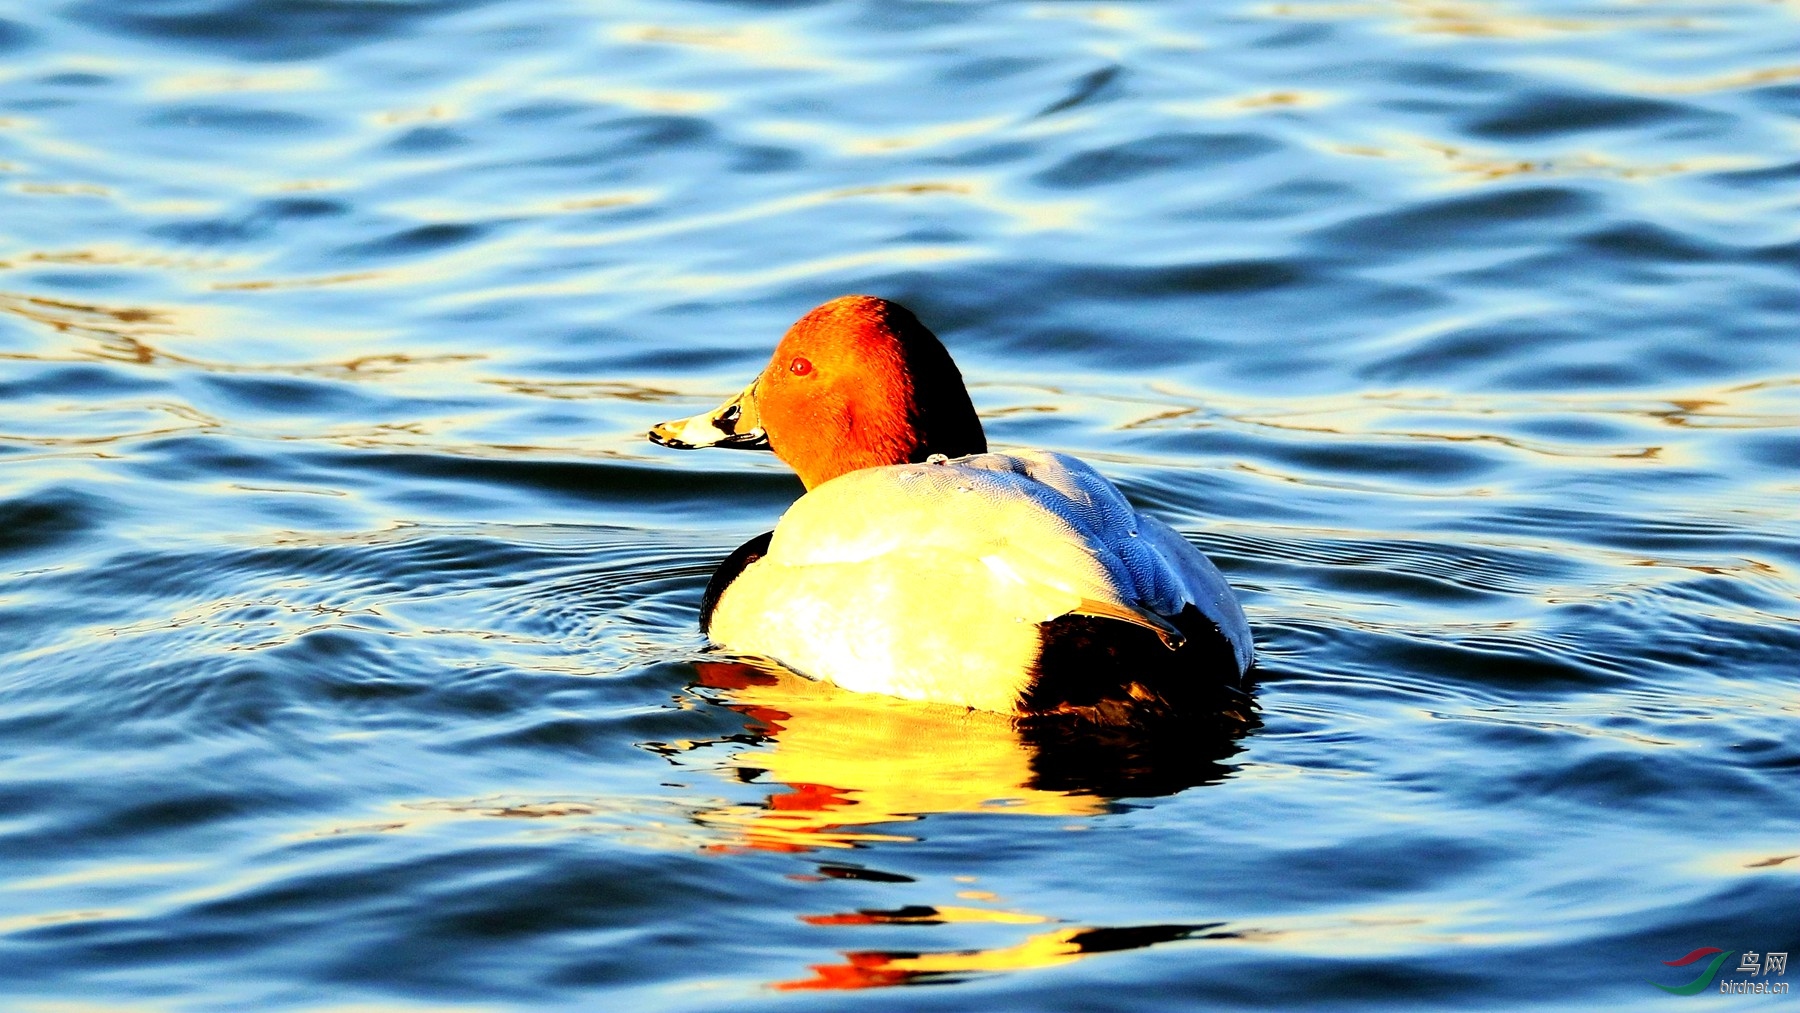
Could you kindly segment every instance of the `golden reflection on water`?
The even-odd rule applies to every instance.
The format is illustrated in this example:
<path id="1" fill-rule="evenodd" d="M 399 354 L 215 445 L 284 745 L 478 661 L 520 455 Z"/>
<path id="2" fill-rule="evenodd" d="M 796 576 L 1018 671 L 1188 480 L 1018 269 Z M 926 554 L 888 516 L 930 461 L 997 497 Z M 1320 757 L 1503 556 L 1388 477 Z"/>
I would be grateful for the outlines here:
<path id="1" fill-rule="evenodd" d="M 1291 90 L 1262 91 L 1202 101 L 1183 101 L 1163 103 L 1157 108 L 1172 115 L 1213 118 L 1249 115 L 1272 111 L 1323 107 L 1339 100 L 1337 95 L 1325 91 Z"/>
<path id="2" fill-rule="evenodd" d="M 158 354 L 149 341 L 191 330 L 197 310 L 138 306 L 113 306 L 0 291 L 0 313 L 9 313 L 56 332 L 88 339 L 95 344 L 85 356 L 147 365 L 158 360 Z M 0 358 L 31 359 L 37 356 L 8 354 Z"/>
<path id="3" fill-rule="evenodd" d="M 0 891 L 23 891 L 59 888 L 67 886 L 123 879 L 158 876 L 201 868 L 202 862 L 167 862 L 163 863 L 133 863 L 99 864 L 68 873 L 23 880 L 16 880 L 0 885 Z"/>
<path id="4" fill-rule="evenodd" d="M 1648 397 L 1625 397 L 1610 394 L 1482 395 L 1400 389 L 1311 398 L 1305 404 L 1212 394 L 1201 403 L 1171 405 L 1131 414 L 1116 423 L 1120 430 L 1204 429 L 1222 423 L 1263 431 L 1359 440 L 1389 440 L 1408 443 L 1487 444 L 1549 460 L 1613 461 L 1622 466 L 1682 463 L 1701 454 L 1697 448 L 1674 445 L 1678 437 L 1658 429 L 1785 429 L 1800 424 L 1800 378 L 1782 379 Z M 1584 433 L 1563 439 L 1540 435 L 1523 436 L 1508 431 L 1515 423 L 1560 417 L 1586 417 L 1614 422 L 1619 430 L 1597 439 Z"/>
<path id="5" fill-rule="evenodd" d="M 1040 18 L 1058 18 L 1083 21 L 1115 28 L 1139 27 L 1146 22 L 1144 12 L 1119 5 L 1080 5 L 1038 4 L 1031 9 L 1032 16 Z"/>
<path id="6" fill-rule="evenodd" d="M 544 248 L 572 247 L 583 248 L 673 237 L 814 210 L 842 200 L 891 200 L 936 199 L 953 200 L 969 204 L 973 209 L 1010 219 L 1015 230 L 1026 232 L 1077 227 L 1090 204 L 1080 200 L 1029 200 L 1003 195 L 994 182 L 980 176 L 895 182 L 825 189 L 744 205 L 724 211 L 695 214 L 665 220 L 602 228 L 589 232 L 546 237 Z M 578 284 L 590 291 L 595 281 L 590 278 Z"/>
<path id="7" fill-rule="evenodd" d="M 485 359 L 479 354 L 414 355 L 406 353 L 365 354 L 339 360 L 280 364 L 236 363 L 205 359 L 168 350 L 164 342 L 221 330 L 215 319 L 223 311 L 191 305 L 159 306 L 118 306 L 50 298 L 0 291 L 0 314 L 10 313 L 57 333 L 82 339 L 87 343 L 62 354 L 0 353 L 0 361 L 77 361 L 85 359 L 109 360 L 145 366 L 168 365 L 225 374 L 260 374 L 346 378 L 390 376 L 409 369 L 465 363 Z M 361 344 L 355 337 L 316 333 L 311 342 L 314 346 Z"/>
<path id="8" fill-rule="evenodd" d="M 1080 21 L 1116 33 L 1128 42 L 1172 50 L 1195 50 L 1205 48 L 1208 43 L 1204 37 L 1192 32 L 1170 27 L 1143 6 L 1114 4 L 1078 5 L 1059 3 L 1040 3 L 1029 8 L 1032 18 Z M 1122 61 L 1128 57 L 1120 48 L 1103 37 L 1089 44 L 1096 55 Z"/>
<path id="9" fill-rule="evenodd" d="M 1789 841 L 1782 844 L 1772 844 L 1762 850 L 1736 850 L 1717 852 L 1702 856 L 1694 862 L 1697 871 L 1709 876 L 1736 879 L 1754 877 L 1771 886 L 1777 881 L 1800 875 L 1800 853 L 1795 852 L 1795 842 Z"/>
<path id="10" fill-rule="evenodd" d="M 854 912 L 804 916 L 800 919 L 807 924 L 823 926 L 836 925 L 910 924 L 915 925 L 958 924 L 1042 924 L 1054 920 L 1045 916 L 1005 910 L 944 905 L 930 906 L 913 906 L 890 911 L 864 910 Z M 984 891 L 961 891 L 956 895 L 961 898 L 998 899 Z"/>
<path id="11" fill-rule="evenodd" d="M 1780 377 L 1727 387 L 1670 400 L 1667 408 L 1648 412 L 1667 425 L 1690 428 L 1761 429 L 1800 427 L 1800 377 Z"/>
<path id="12" fill-rule="evenodd" d="M 427 122 L 442 121 L 460 118 L 463 114 L 463 110 L 451 102 L 440 102 L 426 106 L 382 111 L 366 114 L 369 122 L 380 126 L 404 126 Z"/>
<path id="13" fill-rule="evenodd" d="M 1661 163 L 1636 163 L 1603 153 L 1585 152 L 1557 156 L 1522 159 L 1478 151 L 1470 146 L 1453 144 L 1415 135 L 1389 133 L 1390 144 L 1329 143 L 1322 150 L 1353 157 L 1397 159 L 1407 161 L 1429 171 L 1447 176 L 1451 184 L 1473 185 L 1527 175 L 1556 176 L 1600 176 L 1624 180 L 1641 180 L 1757 167 L 1764 163 L 1750 156 L 1720 155 L 1684 159 Z"/>
<path id="14" fill-rule="evenodd" d="M 366 114 L 365 122 L 378 128 L 404 127 L 419 123 L 469 119 L 489 111 L 496 101 L 511 104 L 554 101 L 609 105 L 655 113 L 696 114 L 730 104 L 729 93 L 644 87 L 636 84 L 601 83 L 586 73 L 570 75 L 547 59 L 525 58 L 507 62 L 483 74 L 453 84 L 432 96 L 430 102 Z"/>
<path id="15" fill-rule="evenodd" d="M 585 197 L 563 198 L 547 204 L 536 204 L 531 207 L 550 213 L 597 210 L 649 203 L 658 196 L 656 191 L 641 190 L 637 191 L 622 191 Z"/>
<path id="16" fill-rule="evenodd" d="M 1453 909 L 1425 909 L 1403 905 L 1372 908 L 1348 915 L 1285 918 L 1270 926 L 1233 926 L 1223 922 L 1112 927 L 1072 926 L 1032 934 L 1014 945 L 990 948 L 925 951 L 843 950 L 840 963 L 812 965 L 812 977 L 771 983 L 778 990 L 851 990 L 957 980 L 970 975 L 1056 967 L 1095 955 L 1183 941 L 1278 947 L 1287 950 L 1340 957 L 1348 955 L 1385 956 L 1456 946 L 1527 944 L 1538 940 L 1542 934 L 1525 931 L 1480 930 L 1461 926 L 1480 925 L 1488 912 L 1472 902 Z M 824 926 L 948 924 L 962 920 L 957 909 L 917 906 L 891 911 L 862 911 L 840 915 L 806 917 L 807 923 Z"/>
<path id="17" fill-rule="evenodd" d="M 590 101 L 642 110 L 647 112 L 693 114 L 711 111 L 728 104 L 728 100 L 720 95 L 702 92 L 615 86 L 597 87 L 586 81 L 571 80 L 563 87 L 546 92 Z"/>
<path id="18" fill-rule="evenodd" d="M 1644 95 L 1695 95 L 1754 89 L 1800 79 L 1800 65 L 1788 64 L 1750 68 L 1695 77 L 1637 77 L 1622 80 L 1617 67 L 1596 65 L 1585 61 L 1557 61 L 1550 65 L 1556 73 L 1581 79 L 1601 89 Z"/>
<path id="19" fill-rule="evenodd" d="M 114 908 L 110 909 L 81 909 L 39 913 L 0 918 L 0 935 L 26 931 L 44 926 L 74 922 L 130 918 L 141 913 L 137 910 Z"/>
<path id="20" fill-rule="evenodd" d="M 760 744 L 730 757 L 734 767 L 762 772 L 762 778 L 779 787 L 761 804 L 729 807 L 699 816 L 709 825 L 731 829 L 738 838 L 724 846 L 771 850 L 854 847 L 871 839 L 904 840 L 909 838 L 867 832 L 870 826 L 910 822 L 932 813 L 995 812 L 1064 817 L 1090 816 L 1105 811 L 1105 802 L 1096 796 L 1034 789 L 1033 751 L 1009 719 L 1002 716 L 848 691 L 786 673 L 733 664 L 700 663 L 703 686 L 729 691 L 724 703 L 749 719 Z"/>
<path id="21" fill-rule="evenodd" d="M 346 189 L 355 185 L 350 181 L 339 179 L 315 178 L 290 180 L 260 186 L 254 189 L 280 193 L 301 192 L 317 192 Z"/>
<path id="22" fill-rule="evenodd" d="M 984 251 L 972 246 L 940 244 L 912 244 L 859 253 L 823 257 L 759 270 L 730 272 L 693 272 L 665 276 L 653 287 L 699 295 L 768 287 L 836 275 L 851 275 L 873 268 L 892 268 L 947 264 L 981 257 Z"/>
<path id="23" fill-rule="evenodd" d="M 316 66 L 294 66 L 281 69 L 256 72 L 193 71 L 170 75 L 151 81 L 147 90 L 153 96 L 296 91 L 319 88 L 328 81 L 322 69 Z"/>
<path id="24" fill-rule="evenodd" d="M 847 62 L 820 55 L 798 37 L 769 24 L 739 25 L 676 26 L 647 24 L 630 24 L 610 27 L 606 33 L 615 40 L 635 44 L 676 46 L 729 54 L 753 65 L 781 69 L 828 70 L 843 72 L 848 68 Z"/>
<path id="25" fill-rule="evenodd" d="M 108 243 L 70 250 L 28 251 L 0 260 L 0 270 L 15 270 L 41 265 L 88 267 L 104 267 L 121 266 L 159 268 L 196 272 L 225 270 L 249 264 L 249 258 L 214 255 L 202 257 L 188 255 L 178 256 L 163 252 L 133 249 L 119 244 Z M 17 294 L 0 293 L 0 298 L 26 298 Z"/>
<path id="26" fill-rule="evenodd" d="M 111 196 L 114 191 L 110 188 L 96 184 L 76 183 L 41 183 L 21 182 L 14 184 L 13 189 L 17 192 L 30 195 L 49 196 Z"/>
<path id="27" fill-rule="evenodd" d="M 661 403 L 691 396 L 682 391 L 624 381 L 552 381 L 491 378 L 481 381 L 520 395 L 560 400 L 582 400 L 607 399 L 649 404 Z"/>
<path id="28" fill-rule="evenodd" d="M 993 116 L 958 122 L 935 123 L 917 127 L 905 133 L 859 138 L 848 142 L 844 149 L 851 154 L 878 154 L 933 146 L 953 141 L 980 136 L 996 131 L 1011 122 L 1011 116 Z"/>
<path id="29" fill-rule="evenodd" d="M 259 291 L 329 287 L 381 280 L 386 276 L 386 272 L 372 271 L 351 272 L 322 276 L 254 280 L 211 283 L 210 288 L 216 291 Z"/>
<path id="30" fill-rule="evenodd" d="M 738 271 L 687 272 L 666 271 L 635 263 L 556 281 L 523 283 L 446 296 L 438 301 L 447 308 L 502 299 L 521 299 L 554 296 L 592 296 L 598 291 L 627 290 L 639 295 L 649 292 L 678 292 L 695 295 L 714 295 L 875 268 L 894 268 L 947 263 L 984 256 L 978 247 L 941 244 L 914 244 L 881 248 L 861 253 L 824 257 L 763 268 Z"/>
<path id="31" fill-rule="evenodd" d="M 784 991 L 813 990 L 851 990 L 956 980 L 971 975 L 1049 968 L 1073 962 L 1095 954 L 1140 948 L 1187 939 L 1237 938 L 1235 933 L 1225 932 L 1201 934 L 1202 930 L 1216 928 L 1217 924 L 1201 926 L 1159 925 L 1118 928 L 1072 927 L 1036 934 L 1013 946 L 992 948 L 928 952 L 846 951 L 842 963 L 811 966 L 811 978 L 773 983 L 772 988 Z"/>
<path id="32" fill-rule="evenodd" d="M 1634 18 L 1628 23 L 1590 18 L 1553 17 L 1518 12 L 1513 5 L 1475 0 L 1389 0 L 1385 2 L 1313 3 L 1279 3 L 1257 8 L 1264 16 L 1309 20 L 1336 20 L 1363 19 L 1392 21 L 1396 31 L 1427 35 L 1449 35 L 1489 39 L 1530 40 L 1572 34 L 1608 33 L 1625 27 L 1646 28 L 1645 20 Z M 1670 17 L 1656 20 L 1651 24 L 1664 27 L 1689 27 L 1695 23 L 1691 19 Z"/>

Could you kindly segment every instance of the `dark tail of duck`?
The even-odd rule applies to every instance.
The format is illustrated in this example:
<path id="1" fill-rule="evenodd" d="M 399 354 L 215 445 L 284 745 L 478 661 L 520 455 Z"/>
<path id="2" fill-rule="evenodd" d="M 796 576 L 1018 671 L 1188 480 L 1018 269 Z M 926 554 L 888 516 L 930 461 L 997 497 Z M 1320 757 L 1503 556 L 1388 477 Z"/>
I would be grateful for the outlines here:
<path id="1" fill-rule="evenodd" d="M 1241 732 L 1256 722 L 1254 702 L 1249 693 L 1249 673 L 1241 676 L 1232 646 L 1216 625 L 1191 604 L 1170 620 L 1186 640 L 1172 651 L 1154 631 L 1112 618 L 1070 614 L 1040 625 L 1042 643 L 1035 679 L 1020 701 L 1027 722 L 1067 722 L 1120 727 L 1145 727 L 1173 722 L 1216 727 L 1224 733 Z"/>

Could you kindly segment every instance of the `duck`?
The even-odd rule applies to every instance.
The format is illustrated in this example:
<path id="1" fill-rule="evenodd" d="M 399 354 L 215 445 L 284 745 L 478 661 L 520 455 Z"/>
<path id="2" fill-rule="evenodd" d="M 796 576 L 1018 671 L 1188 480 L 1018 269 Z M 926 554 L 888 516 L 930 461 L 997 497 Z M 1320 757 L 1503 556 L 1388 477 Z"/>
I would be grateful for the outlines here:
<path id="1" fill-rule="evenodd" d="M 1066 714 L 1107 726 L 1222 709 L 1243 711 L 1256 653 L 1244 610 L 1219 568 L 1168 524 L 1135 508 L 1111 481 L 1074 456 L 1032 448 L 991 451 L 960 371 L 939 338 L 905 307 L 874 295 L 845 295 L 815 307 L 787 329 L 766 366 L 746 388 L 713 410 L 654 426 L 650 441 L 677 450 L 728 448 L 771 451 L 797 474 L 805 490 L 770 531 L 743 544 L 719 565 L 701 598 L 700 627 L 715 648 L 853 690 L 1028 718 Z"/>

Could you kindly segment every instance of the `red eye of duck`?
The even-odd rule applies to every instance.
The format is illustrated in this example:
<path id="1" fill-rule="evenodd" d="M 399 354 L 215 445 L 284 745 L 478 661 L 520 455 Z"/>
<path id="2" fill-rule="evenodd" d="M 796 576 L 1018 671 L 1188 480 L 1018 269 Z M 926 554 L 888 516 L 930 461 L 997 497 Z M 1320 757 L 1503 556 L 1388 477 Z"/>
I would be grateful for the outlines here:
<path id="1" fill-rule="evenodd" d="M 789 368 L 792 373 L 797 376 L 804 376 L 812 372 L 813 368 L 812 363 L 804 357 L 796 357 L 791 362 Z"/>

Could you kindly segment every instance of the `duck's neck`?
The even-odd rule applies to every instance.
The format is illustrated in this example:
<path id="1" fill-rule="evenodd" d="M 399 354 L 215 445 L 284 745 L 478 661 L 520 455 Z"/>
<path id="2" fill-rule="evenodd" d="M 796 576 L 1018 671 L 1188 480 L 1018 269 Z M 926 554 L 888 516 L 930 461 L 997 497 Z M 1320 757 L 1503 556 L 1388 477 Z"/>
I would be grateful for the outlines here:
<path id="1" fill-rule="evenodd" d="M 955 457 L 986 452 L 987 446 L 979 420 L 958 376 L 954 391 L 902 398 L 876 399 L 849 404 L 832 413 L 834 425 L 801 454 L 791 454 L 777 442 L 772 448 L 792 465 L 808 490 L 843 474 L 872 467 L 921 462 L 936 454 Z"/>

